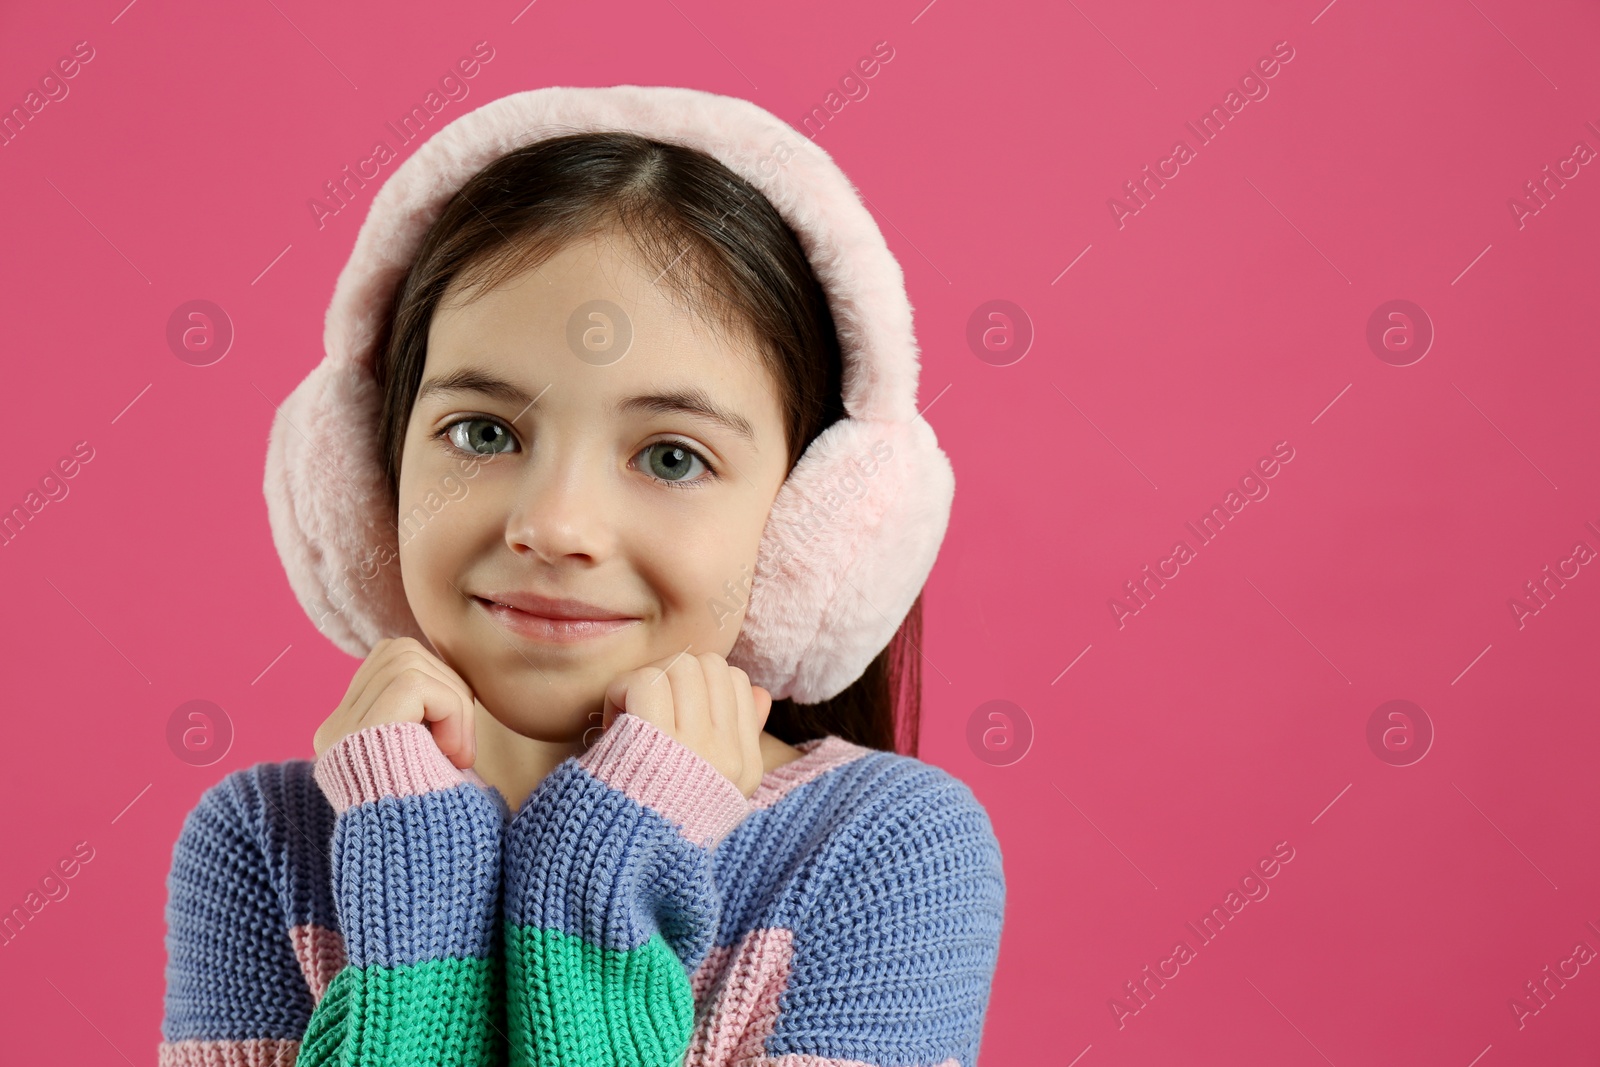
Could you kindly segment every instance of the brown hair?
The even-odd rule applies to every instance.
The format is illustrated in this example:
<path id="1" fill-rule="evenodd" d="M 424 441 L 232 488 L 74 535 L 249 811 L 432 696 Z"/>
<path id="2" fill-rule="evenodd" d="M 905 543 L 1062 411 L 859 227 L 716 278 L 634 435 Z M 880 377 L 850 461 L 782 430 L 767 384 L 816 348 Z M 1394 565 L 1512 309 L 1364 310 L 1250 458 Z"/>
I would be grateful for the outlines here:
<path id="1" fill-rule="evenodd" d="M 843 416 L 842 359 L 831 310 L 798 237 L 760 192 L 710 155 L 693 148 L 612 130 L 553 137 L 512 151 L 480 170 L 450 199 L 427 232 L 376 338 L 375 377 L 382 396 L 380 451 L 391 500 L 396 502 L 405 433 L 423 373 L 429 327 L 438 303 L 455 284 L 464 302 L 548 260 L 567 243 L 620 228 L 676 296 L 732 336 L 751 337 L 781 391 L 790 471 L 814 438 Z M 899 630 L 857 681 L 835 697 L 813 705 L 775 699 L 765 729 L 790 745 L 830 733 L 871 748 L 917 755 L 920 711 L 920 639 L 922 598 L 920 592 Z"/>

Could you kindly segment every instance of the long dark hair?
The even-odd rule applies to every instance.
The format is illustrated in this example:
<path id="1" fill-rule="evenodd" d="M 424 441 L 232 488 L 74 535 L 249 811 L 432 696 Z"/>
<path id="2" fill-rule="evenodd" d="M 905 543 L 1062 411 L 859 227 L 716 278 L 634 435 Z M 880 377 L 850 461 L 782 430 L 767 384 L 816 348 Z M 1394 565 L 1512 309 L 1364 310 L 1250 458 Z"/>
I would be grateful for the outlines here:
<path id="1" fill-rule="evenodd" d="M 842 358 L 831 310 L 798 237 L 760 192 L 710 155 L 691 147 L 610 131 L 557 136 L 511 151 L 479 171 L 452 197 L 429 229 L 379 331 L 375 375 L 382 397 L 380 450 L 391 499 L 398 511 L 399 472 L 405 433 L 421 380 L 431 319 L 442 296 L 456 282 L 467 300 L 543 263 L 569 242 L 621 227 L 670 292 L 733 335 L 752 335 L 782 393 L 789 471 L 819 433 L 845 415 L 842 398 Z M 918 754 L 922 601 L 920 592 L 898 632 L 858 679 L 834 698 L 812 705 L 775 699 L 765 729 L 790 745 L 829 733 L 870 748 Z"/>

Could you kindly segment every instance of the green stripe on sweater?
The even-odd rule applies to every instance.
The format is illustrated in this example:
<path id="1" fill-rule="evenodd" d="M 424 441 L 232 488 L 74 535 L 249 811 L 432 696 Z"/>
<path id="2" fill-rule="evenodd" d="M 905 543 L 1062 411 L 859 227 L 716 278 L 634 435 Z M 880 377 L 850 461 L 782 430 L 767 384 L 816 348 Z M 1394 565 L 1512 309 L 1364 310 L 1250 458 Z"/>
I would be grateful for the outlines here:
<path id="1" fill-rule="evenodd" d="M 681 1067 L 694 1024 L 694 1002 L 690 980 L 679 957 L 657 932 L 635 950 L 619 951 L 603 949 L 563 932 L 509 924 L 504 927 L 507 969 L 507 999 L 513 1067 Z"/>
<path id="2" fill-rule="evenodd" d="M 505 1062 L 503 998 L 499 958 L 488 958 L 431 960 L 394 968 L 373 965 L 361 968 L 346 966 L 335 977 L 310 1018 L 295 1067 L 375 1067 L 445 1066 L 478 1067 Z"/>

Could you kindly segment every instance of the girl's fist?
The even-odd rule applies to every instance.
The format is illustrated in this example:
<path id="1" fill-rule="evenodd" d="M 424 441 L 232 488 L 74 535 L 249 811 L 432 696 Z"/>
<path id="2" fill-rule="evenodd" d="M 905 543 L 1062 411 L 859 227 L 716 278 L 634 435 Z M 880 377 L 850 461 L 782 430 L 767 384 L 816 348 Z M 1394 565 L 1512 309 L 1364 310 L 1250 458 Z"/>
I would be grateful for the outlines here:
<path id="1" fill-rule="evenodd" d="M 751 684 L 746 671 L 730 665 L 721 654 L 710 652 L 697 655 L 680 654 L 619 675 L 606 690 L 603 713 L 603 728 L 609 729 L 617 714 L 627 712 L 648 721 L 696 753 L 732 781 L 747 798 L 753 795 L 765 772 L 759 740 L 773 700 L 768 690 Z"/>
<path id="2" fill-rule="evenodd" d="M 475 697 L 463 678 L 414 638 L 406 637 L 381 640 L 358 668 L 342 701 L 314 733 L 313 746 L 317 757 L 345 736 L 367 727 L 396 722 L 417 722 L 426 725 L 439 749 L 460 769 L 471 767 L 475 759 Z"/>

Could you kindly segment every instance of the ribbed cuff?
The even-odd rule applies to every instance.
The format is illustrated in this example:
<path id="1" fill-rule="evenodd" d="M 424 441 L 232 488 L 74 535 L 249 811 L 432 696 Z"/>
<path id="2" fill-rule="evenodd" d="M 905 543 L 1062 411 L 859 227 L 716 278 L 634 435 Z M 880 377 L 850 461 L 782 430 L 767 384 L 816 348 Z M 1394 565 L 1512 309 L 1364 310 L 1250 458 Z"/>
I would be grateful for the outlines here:
<path id="1" fill-rule="evenodd" d="M 427 727 L 421 723 L 401 722 L 368 727 L 351 733 L 324 751 L 314 764 L 313 776 L 336 812 L 341 813 L 356 805 L 382 798 L 422 794 L 459 785 L 470 780 L 440 751 Z"/>
<path id="2" fill-rule="evenodd" d="M 685 837 L 702 848 L 712 849 L 752 811 L 748 800 L 733 782 L 702 757 L 645 719 L 625 712 L 618 715 L 598 741 L 577 759 L 579 764 L 595 778 L 651 808 L 679 827 Z"/>

